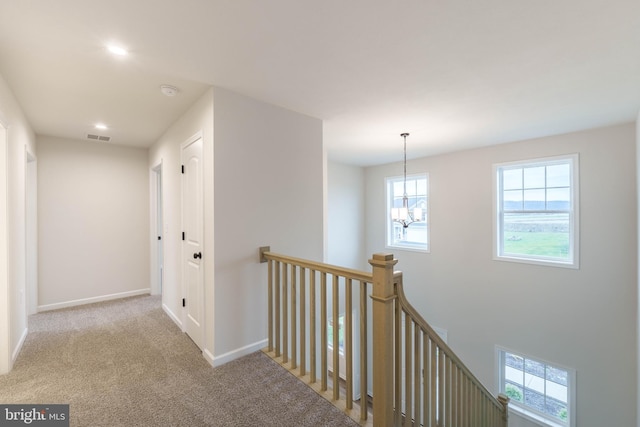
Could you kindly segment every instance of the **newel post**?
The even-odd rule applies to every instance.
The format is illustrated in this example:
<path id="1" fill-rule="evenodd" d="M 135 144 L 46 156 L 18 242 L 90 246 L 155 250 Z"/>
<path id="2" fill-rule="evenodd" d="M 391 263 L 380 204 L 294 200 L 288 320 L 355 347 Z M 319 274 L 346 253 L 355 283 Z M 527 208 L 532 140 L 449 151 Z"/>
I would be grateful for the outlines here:
<path id="1" fill-rule="evenodd" d="M 504 394 L 499 394 L 497 398 L 497 399 L 502 406 L 504 411 L 502 417 L 504 424 L 502 424 L 506 427 L 508 426 L 508 406 L 510 399 L 509 397 Z"/>
<path id="2" fill-rule="evenodd" d="M 373 268 L 372 312 L 373 322 L 372 330 L 373 338 L 373 427 L 387 427 L 393 425 L 394 415 L 394 337 L 394 301 L 396 297 L 394 289 L 393 279 L 394 273 L 393 268 L 397 262 L 391 254 L 375 253 L 369 262 Z"/>

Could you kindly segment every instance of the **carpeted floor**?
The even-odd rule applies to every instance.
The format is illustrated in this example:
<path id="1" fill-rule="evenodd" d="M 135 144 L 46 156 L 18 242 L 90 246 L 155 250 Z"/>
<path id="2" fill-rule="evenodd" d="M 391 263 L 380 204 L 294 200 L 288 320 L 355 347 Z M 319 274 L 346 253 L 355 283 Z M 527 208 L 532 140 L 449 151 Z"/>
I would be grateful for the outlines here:
<path id="1" fill-rule="evenodd" d="M 11 373 L 0 377 L 0 403 L 47 404 L 59 403 L 70 404 L 70 426 L 353 426 L 357 424 L 261 352 L 255 353 L 216 368 L 210 366 L 193 343 L 162 311 L 159 297 L 144 296 L 37 314 L 29 318 L 29 335 Z"/>

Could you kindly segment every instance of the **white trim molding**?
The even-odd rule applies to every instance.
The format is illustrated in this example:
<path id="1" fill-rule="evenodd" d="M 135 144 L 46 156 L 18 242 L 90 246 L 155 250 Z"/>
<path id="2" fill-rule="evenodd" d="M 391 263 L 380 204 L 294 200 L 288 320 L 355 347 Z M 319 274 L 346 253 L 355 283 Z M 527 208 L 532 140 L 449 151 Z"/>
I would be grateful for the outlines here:
<path id="1" fill-rule="evenodd" d="M 211 355 L 208 351 L 205 357 L 214 367 L 222 365 L 236 359 L 247 355 L 263 349 L 268 345 L 268 340 L 266 339 L 243 347 L 223 354 L 219 356 L 215 356 L 211 361 L 210 359 Z"/>
<path id="2" fill-rule="evenodd" d="M 100 296 L 57 303 L 38 306 L 38 312 L 48 311 L 53 310 L 88 304 L 135 296 L 150 294 L 150 288 L 146 288 L 137 290 L 118 293 Z"/>

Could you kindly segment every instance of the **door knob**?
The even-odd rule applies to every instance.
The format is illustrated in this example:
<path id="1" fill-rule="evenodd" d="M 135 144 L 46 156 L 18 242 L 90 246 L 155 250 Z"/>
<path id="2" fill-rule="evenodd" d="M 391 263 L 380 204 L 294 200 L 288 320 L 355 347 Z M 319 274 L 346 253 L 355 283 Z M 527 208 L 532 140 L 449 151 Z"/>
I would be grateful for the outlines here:
<path id="1" fill-rule="evenodd" d="M 202 256 L 201 252 L 197 252 L 199 253 L 194 253 L 193 256 L 194 259 L 201 259 L 202 257 Z"/>

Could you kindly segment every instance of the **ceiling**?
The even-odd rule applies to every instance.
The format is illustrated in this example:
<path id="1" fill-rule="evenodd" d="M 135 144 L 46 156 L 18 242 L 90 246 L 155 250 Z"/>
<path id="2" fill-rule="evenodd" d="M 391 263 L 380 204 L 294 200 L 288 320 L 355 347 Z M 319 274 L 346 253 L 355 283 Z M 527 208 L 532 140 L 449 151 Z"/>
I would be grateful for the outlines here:
<path id="1" fill-rule="evenodd" d="M 111 143 L 148 147 L 212 84 L 323 120 L 325 145 L 331 159 L 364 166 L 402 160 L 402 131 L 411 133 L 407 141 L 409 158 L 635 121 L 640 108 L 640 3 L 636 0 L 536 0 L 532 1 L 338 0 L 0 0 L 0 74 L 5 78 L 37 134 L 83 139 L 90 133 L 109 134 Z M 104 49 L 107 43 L 116 43 L 130 50 L 125 58 L 116 58 Z M 163 83 L 181 88 L 177 97 L 165 97 L 158 89 Z M 97 121 L 110 125 L 105 132 L 92 128 Z"/>

